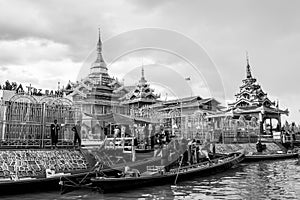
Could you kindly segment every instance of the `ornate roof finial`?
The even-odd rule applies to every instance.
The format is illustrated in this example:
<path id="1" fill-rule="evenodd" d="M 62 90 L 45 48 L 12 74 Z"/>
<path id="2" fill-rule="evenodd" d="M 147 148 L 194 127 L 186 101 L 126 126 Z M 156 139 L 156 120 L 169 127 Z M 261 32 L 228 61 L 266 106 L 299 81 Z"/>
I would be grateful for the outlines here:
<path id="1" fill-rule="evenodd" d="M 142 65 L 141 75 L 141 79 L 140 79 L 139 83 L 144 84 L 147 82 L 144 75 L 144 69 Z"/>
<path id="2" fill-rule="evenodd" d="M 102 62 L 103 61 L 102 52 L 102 48 L 101 33 L 100 28 L 98 28 L 99 36 L 97 46 L 97 60 L 98 62 Z"/>
<path id="3" fill-rule="evenodd" d="M 248 78 L 252 78 L 251 69 L 250 70 L 249 60 L 248 53 L 246 50 L 246 58 L 247 62 L 246 71 L 246 77 Z"/>
<path id="4" fill-rule="evenodd" d="M 142 79 L 144 79 L 144 68 L 142 66 L 142 73 L 141 71 L 142 75 Z"/>

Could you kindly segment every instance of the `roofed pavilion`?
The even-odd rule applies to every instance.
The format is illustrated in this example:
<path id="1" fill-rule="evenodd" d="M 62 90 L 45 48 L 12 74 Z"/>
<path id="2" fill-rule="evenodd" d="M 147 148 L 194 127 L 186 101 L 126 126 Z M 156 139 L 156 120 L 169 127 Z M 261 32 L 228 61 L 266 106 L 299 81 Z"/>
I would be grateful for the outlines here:
<path id="1" fill-rule="evenodd" d="M 229 104 L 229 109 L 226 111 L 234 117 L 232 118 L 238 118 L 242 115 L 247 119 L 254 117 L 260 121 L 261 125 L 261 132 L 266 132 L 273 133 L 274 130 L 278 131 L 281 126 L 281 115 L 284 114 L 288 115 L 288 110 L 283 110 L 279 109 L 278 101 L 277 103 L 270 100 L 267 94 L 263 90 L 259 83 L 258 85 L 256 78 L 252 76 L 251 68 L 249 63 L 249 59 L 247 58 L 246 74 L 246 78 L 242 80 L 242 84 L 239 91 L 235 96 L 236 97 L 235 102 Z"/>

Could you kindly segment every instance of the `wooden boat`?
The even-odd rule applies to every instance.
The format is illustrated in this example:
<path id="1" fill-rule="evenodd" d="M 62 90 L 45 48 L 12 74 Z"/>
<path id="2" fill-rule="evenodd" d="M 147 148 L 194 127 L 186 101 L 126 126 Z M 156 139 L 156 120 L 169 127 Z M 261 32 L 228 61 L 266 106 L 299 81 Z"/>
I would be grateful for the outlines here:
<path id="1" fill-rule="evenodd" d="M 18 194 L 34 192 L 47 191 L 59 191 L 63 189 L 62 182 L 68 180 L 66 181 L 71 182 L 79 187 L 89 181 L 91 177 L 95 177 L 95 169 L 96 165 L 93 167 L 85 170 L 68 172 L 64 173 L 58 173 L 48 178 L 44 177 L 35 177 L 21 178 L 17 180 L 7 179 L 0 179 L 0 196 L 5 195 Z M 155 158 L 147 159 L 134 162 L 126 163 L 126 165 L 143 171 L 145 170 L 147 165 L 151 165 L 160 163 L 160 158 Z M 112 167 L 102 166 L 101 171 L 104 174 L 109 176 L 114 175 L 121 172 L 124 168 L 125 164 L 119 164 Z"/>
<path id="2" fill-rule="evenodd" d="M 267 160 L 272 160 L 287 159 L 298 158 L 299 154 L 297 153 L 277 153 L 273 154 L 261 154 L 245 155 L 244 163 L 245 162 L 253 162 Z"/>
<path id="3" fill-rule="evenodd" d="M 55 172 L 49 169 L 40 169 L 38 174 L 36 173 L 35 175 L 27 173 L 24 177 L 24 168 L 22 165 L 19 169 L 18 174 L 11 174 L 0 178 L 0 195 L 7 195 L 21 193 L 27 193 L 32 192 L 60 190 L 59 182 L 61 177 L 65 177 L 71 180 L 79 179 L 83 179 L 88 176 L 93 169 L 96 162 L 93 156 L 85 150 L 82 149 L 74 151 L 74 155 L 80 155 L 83 157 L 73 157 L 72 163 L 74 168 L 70 170 L 63 170 Z M 74 164 L 74 159 L 78 159 L 77 161 L 83 162 L 83 158 L 86 165 L 86 168 L 80 168 L 78 164 Z M 43 152 L 46 154 L 58 152 L 54 150 L 48 150 Z M 14 155 L 21 153 L 15 150 Z M 64 158 L 60 158 L 66 162 L 67 160 Z M 24 154 L 29 151 L 24 151 Z M 43 154 L 42 150 L 40 154 Z M 27 161 L 28 163 L 33 161 Z M 68 152 L 73 152 L 72 150 Z M 62 169 L 62 166 L 59 167 Z"/>
<path id="4" fill-rule="evenodd" d="M 60 173 L 48 178 L 44 177 L 45 178 L 23 178 L 16 180 L 1 180 L 0 183 L 0 195 L 6 195 L 17 194 L 33 192 L 48 191 L 60 190 L 60 186 L 59 184 L 61 177 L 64 177 L 70 179 L 70 180 L 81 179 L 88 175 L 90 170 L 85 171 L 73 173 Z"/>
<path id="5" fill-rule="evenodd" d="M 193 165 L 186 166 L 172 169 L 168 172 L 164 172 L 163 168 L 159 168 L 155 171 L 148 169 L 146 172 L 142 173 L 140 177 L 123 177 L 119 178 L 101 177 L 95 177 L 90 179 L 92 183 L 91 187 L 97 188 L 100 192 L 118 192 L 121 190 L 139 188 L 137 187 L 157 185 L 170 183 L 172 184 L 176 180 L 180 181 L 188 178 L 192 178 L 196 176 L 200 177 L 203 176 L 207 176 L 231 168 L 241 162 L 244 158 L 244 153 L 235 153 L 221 158 L 215 159 L 210 162 L 204 162 Z"/>

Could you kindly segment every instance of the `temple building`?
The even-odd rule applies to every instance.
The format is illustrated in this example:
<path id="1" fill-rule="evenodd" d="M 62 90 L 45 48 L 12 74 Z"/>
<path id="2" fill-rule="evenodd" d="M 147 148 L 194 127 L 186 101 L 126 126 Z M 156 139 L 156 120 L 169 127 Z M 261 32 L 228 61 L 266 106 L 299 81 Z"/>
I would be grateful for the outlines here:
<path id="1" fill-rule="evenodd" d="M 81 107 L 82 112 L 94 114 L 105 114 L 110 113 L 116 110 L 119 106 L 118 99 L 126 92 L 126 88 L 115 93 L 114 90 L 121 87 L 122 85 L 118 80 L 110 77 L 106 64 L 103 58 L 102 51 L 102 43 L 100 35 L 100 31 L 97 46 L 97 56 L 96 60 L 92 63 L 90 68 L 90 72 L 87 77 L 83 78 L 82 80 L 75 83 L 70 83 L 66 88 L 71 92 L 67 95 L 72 98 L 75 104 Z M 127 111 L 121 108 L 122 109 L 117 111 L 125 114 Z"/>
<path id="2" fill-rule="evenodd" d="M 246 74 L 246 78 L 242 80 L 242 84 L 239 89 L 239 91 L 235 96 L 236 98 L 234 102 L 228 104 L 228 108 L 219 112 L 213 114 L 207 117 L 212 125 L 212 131 L 213 133 L 212 138 L 216 141 L 228 143 L 236 142 L 241 143 L 250 143 L 255 142 L 259 139 L 264 138 L 275 139 L 280 140 L 281 120 L 281 115 L 284 114 L 288 115 L 288 110 L 280 110 L 278 103 L 272 102 L 254 77 L 252 76 L 251 69 L 248 58 L 247 57 Z"/>
<path id="3" fill-rule="evenodd" d="M 240 87 L 240 91 L 235 95 L 236 99 L 234 103 L 229 104 L 229 107 L 233 109 L 236 108 L 240 108 L 259 107 L 263 107 L 261 106 L 268 107 L 275 106 L 275 102 L 271 102 L 266 93 L 262 90 L 261 86 L 257 83 L 257 80 L 253 77 L 252 76 L 251 69 L 249 64 L 249 60 L 247 58 L 246 74 L 246 78 L 242 80 L 243 84 Z"/>
<path id="4" fill-rule="evenodd" d="M 75 105 L 81 110 L 82 116 L 81 118 L 83 122 L 82 127 L 82 136 L 83 140 L 93 140 L 98 141 L 104 137 L 105 132 L 107 132 L 106 128 L 108 125 L 93 119 L 84 114 L 100 115 L 104 115 L 110 113 L 129 114 L 129 110 L 127 105 L 121 105 L 119 99 L 129 92 L 130 90 L 117 80 L 113 78 L 109 75 L 107 67 L 102 54 L 102 43 L 99 29 L 99 36 L 97 44 L 97 56 L 95 61 L 91 64 L 90 68 L 90 72 L 86 77 L 79 81 L 75 83 L 70 82 L 64 90 L 68 93 L 67 97 L 72 99 Z"/>
<path id="5" fill-rule="evenodd" d="M 235 95 L 236 99 L 234 103 L 229 104 L 229 110 L 233 113 L 234 117 L 238 117 L 242 115 L 247 119 L 254 117 L 261 123 L 261 132 L 267 134 L 271 134 L 275 131 L 279 131 L 281 126 L 281 115 L 284 114 L 288 115 L 288 110 L 283 110 L 279 109 L 278 102 L 272 102 L 268 97 L 267 93 L 264 92 L 261 87 L 257 82 L 257 81 L 252 75 L 248 57 L 247 57 L 246 77 L 243 81 L 243 83 L 240 87 L 240 91 Z"/>

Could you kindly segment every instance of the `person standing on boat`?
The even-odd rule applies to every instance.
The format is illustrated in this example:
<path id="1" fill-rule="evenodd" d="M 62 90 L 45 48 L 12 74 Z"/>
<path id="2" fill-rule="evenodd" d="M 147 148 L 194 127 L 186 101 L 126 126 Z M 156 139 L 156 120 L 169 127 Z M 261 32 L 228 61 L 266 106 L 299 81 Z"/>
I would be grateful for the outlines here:
<path id="1" fill-rule="evenodd" d="M 55 119 L 53 124 L 51 124 L 51 142 L 52 148 L 55 147 L 55 148 L 57 147 L 58 139 L 58 134 L 60 129 L 60 125 L 58 124 L 56 119 Z"/>
<path id="2" fill-rule="evenodd" d="M 81 125 L 80 121 L 77 121 L 77 124 L 71 129 L 74 133 L 74 142 L 73 144 L 75 148 L 76 145 L 77 140 L 78 142 L 78 146 L 81 147 L 81 136 L 80 138 L 81 130 Z"/>
<path id="3" fill-rule="evenodd" d="M 298 129 L 296 125 L 295 126 L 295 122 L 292 122 L 291 128 L 292 140 L 294 143 L 296 139 L 296 133 L 298 133 Z"/>
<path id="4" fill-rule="evenodd" d="M 159 133 L 155 134 L 154 141 L 154 157 L 157 157 L 159 154 L 161 150 L 161 146 L 162 144 L 159 134 L 157 134 Z"/>
<path id="5" fill-rule="evenodd" d="M 161 159 L 161 166 L 164 166 L 166 172 L 170 171 L 169 170 L 168 159 L 169 153 L 168 155 L 169 151 L 168 153 L 169 150 L 167 145 L 165 144 L 162 145 L 161 156 L 162 154 Z"/>
<path id="6" fill-rule="evenodd" d="M 188 145 L 188 141 L 184 138 L 181 139 L 180 148 L 180 153 L 182 156 L 182 165 L 187 165 L 189 164 L 189 160 Z"/>
<path id="7" fill-rule="evenodd" d="M 261 141 L 259 140 L 256 144 L 256 148 L 258 153 L 262 153 L 263 149 L 263 147 Z"/>

